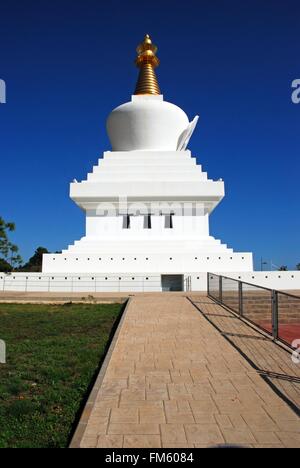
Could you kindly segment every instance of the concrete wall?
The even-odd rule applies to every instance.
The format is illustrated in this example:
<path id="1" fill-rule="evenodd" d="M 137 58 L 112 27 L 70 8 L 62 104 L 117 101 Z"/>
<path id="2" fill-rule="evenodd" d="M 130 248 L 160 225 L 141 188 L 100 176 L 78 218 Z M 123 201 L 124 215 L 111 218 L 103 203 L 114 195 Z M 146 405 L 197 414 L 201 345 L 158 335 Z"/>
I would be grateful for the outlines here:
<path id="1" fill-rule="evenodd" d="M 216 272 L 216 274 L 220 274 L 249 283 L 260 286 L 272 289 L 285 290 L 300 290 L 300 271 L 255 271 L 251 272 Z"/>
<path id="2" fill-rule="evenodd" d="M 48 275 L 41 273 L 15 273 L 8 275 L 0 273 L 0 291 L 4 291 L 45 292 L 49 291 L 56 292 L 119 292 L 141 292 L 162 291 L 161 280 L 161 274 L 153 275 L 145 273 L 141 275 L 126 273 L 99 275 L 91 273 L 87 274 L 80 273 L 76 275 L 72 274 L 57 274 Z M 192 283 L 192 287 L 198 290 L 206 290 L 207 275 L 203 273 L 195 277 Z M 188 275 L 184 275 L 184 289 L 186 290 L 190 287 L 191 281 L 187 281 Z"/>
<path id="3" fill-rule="evenodd" d="M 119 291 L 130 292 L 142 292 L 161 291 L 161 274 L 143 273 L 141 274 L 120 272 L 122 273 L 110 273 L 104 274 L 88 273 L 68 274 L 54 273 L 50 275 L 42 273 L 15 273 L 8 275 L 0 272 L 0 291 L 21 291 L 86 292 L 115 292 Z M 223 275 L 272 289 L 287 290 L 300 290 L 300 271 L 295 271 L 281 272 L 274 271 L 270 272 L 236 272 L 222 273 Z M 185 291 L 189 283 L 189 289 L 193 291 L 207 291 L 207 272 L 200 272 L 198 273 L 186 273 L 184 276 Z M 180 274 L 180 270 L 174 273 Z"/>
<path id="4" fill-rule="evenodd" d="M 60 273 L 75 274 L 79 273 L 84 274 L 92 272 L 96 274 L 102 275 L 135 272 L 135 275 L 142 275 L 145 271 L 152 275 L 184 273 L 197 275 L 198 272 L 219 271 L 252 271 L 252 254 L 248 253 L 234 253 L 229 251 L 204 253 L 197 252 L 181 253 L 172 251 L 169 242 L 169 246 L 165 246 L 165 251 L 158 253 L 153 253 L 145 247 L 141 253 L 137 245 L 135 253 L 122 253 L 118 251 L 118 245 L 110 250 L 115 254 L 95 254 L 83 253 L 43 254 L 43 270 L 44 274 Z M 97 250 L 101 251 L 101 247 Z"/>

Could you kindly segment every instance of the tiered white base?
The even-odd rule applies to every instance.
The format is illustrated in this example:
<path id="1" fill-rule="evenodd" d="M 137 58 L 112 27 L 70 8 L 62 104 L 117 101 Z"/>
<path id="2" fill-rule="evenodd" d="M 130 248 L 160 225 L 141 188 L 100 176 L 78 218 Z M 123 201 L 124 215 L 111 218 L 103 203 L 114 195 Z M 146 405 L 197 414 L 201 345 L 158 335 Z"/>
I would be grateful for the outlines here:
<path id="1" fill-rule="evenodd" d="M 190 251 L 178 253 L 170 250 L 163 253 L 142 253 L 137 250 L 134 252 L 123 254 L 112 248 L 113 254 L 102 254 L 76 252 L 72 253 L 66 252 L 62 254 L 50 254 L 44 255 L 43 273 L 87 273 L 91 272 L 105 274 L 103 275 L 114 273 L 118 274 L 132 272 L 139 274 L 146 272 L 149 274 L 186 274 L 213 271 L 225 272 L 232 271 L 239 271 L 248 272 L 253 270 L 251 253 L 234 253 L 228 249 L 213 253 L 205 253 L 199 250 L 192 252 Z"/>
<path id="2" fill-rule="evenodd" d="M 201 278 L 208 271 L 253 271 L 252 253 L 236 253 L 218 240 L 209 235 L 209 215 L 224 196 L 224 181 L 214 181 L 209 179 L 189 150 L 185 151 L 125 151 L 105 152 L 85 181 L 72 183 L 70 189 L 71 198 L 86 212 L 86 236 L 58 254 L 47 254 L 43 256 L 43 273 L 47 274 L 80 275 L 84 274 L 101 275 L 105 278 L 111 275 L 123 283 L 123 276 L 133 278 L 124 289 L 134 290 L 137 275 L 145 278 L 152 276 L 155 290 L 160 290 L 162 286 L 161 275 L 173 274 L 193 277 L 194 289 L 205 289 Z M 118 284 L 117 288 L 123 288 L 123 284 Z M 108 284 L 106 279 L 101 288 Z M 150 284 L 147 279 L 143 283 Z"/>

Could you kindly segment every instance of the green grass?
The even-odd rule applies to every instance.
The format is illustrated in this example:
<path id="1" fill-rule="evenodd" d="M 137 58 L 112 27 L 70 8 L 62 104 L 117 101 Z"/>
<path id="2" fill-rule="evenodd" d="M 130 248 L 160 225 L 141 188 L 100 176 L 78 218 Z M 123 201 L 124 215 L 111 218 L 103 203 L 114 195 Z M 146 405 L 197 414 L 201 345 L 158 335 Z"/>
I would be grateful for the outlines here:
<path id="1" fill-rule="evenodd" d="M 13 448 L 51 448 L 66 447 L 78 412 L 87 395 L 87 391 L 102 358 L 113 326 L 123 306 L 119 304 L 66 304 L 62 305 L 0 304 L 0 339 L 5 340 L 7 348 L 7 364 L 0 364 L 0 448 L 8 447 Z"/>

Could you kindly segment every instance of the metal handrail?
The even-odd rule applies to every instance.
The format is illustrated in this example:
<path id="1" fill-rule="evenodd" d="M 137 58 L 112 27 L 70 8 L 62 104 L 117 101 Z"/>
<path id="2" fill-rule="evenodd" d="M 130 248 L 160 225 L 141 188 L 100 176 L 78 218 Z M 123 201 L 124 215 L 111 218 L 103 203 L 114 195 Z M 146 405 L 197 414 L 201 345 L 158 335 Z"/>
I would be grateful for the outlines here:
<path id="1" fill-rule="evenodd" d="M 218 275 L 214 273 L 208 273 L 213 275 L 221 277 L 225 279 L 228 279 L 234 281 L 239 282 L 252 286 L 259 287 L 259 288 L 267 290 L 272 291 L 272 290 L 273 289 L 262 286 L 258 286 L 254 283 L 250 283 L 245 281 L 243 281 L 239 279 L 233 278 L 226 276 L 222 275 Z"/>
<path id="2" fill-rule="evenodd" d="M 284 291 L 279 290 L 265 287 L 266 286 L 261 286 L 254 283 L 250 283 L 243 280 L 238 279 L 214 273 L 209 272 L 207 275 L 212 275 L 220 277 L 245 284 L 256 287 L 262 289 L 270 291 L 277 291 L 281 293 L 279 294 L 284 294 L 290 296 L 300 299 L 300 296 L 294 295 L 290 293 L 288 293 Z"/>
<path id="3" fill-rule="evenodd" d="M 286 339 L 287 333 L 290 334 L 290 331 L 281 332 L 283 325 L 288 326 L 290 321 L 280 321 L 279 311 L 280 305 L 279 297 L 283 295 L 299 302 L 299 309 L 300 307 L 300 296 L 270 288 L 247 282 L 234 278 L 209 272 L 207 274 L 207 286 L 208 296 L 216 302 L 224 306 L 238 314 L 242 318 L 246 318 L 248 322 L 250 322 L 270 335 L 276 340 L 279 340 L 291 347 L 291 343 Z M 263 326 L 266 321 L 256 322 L 249 317 L 245 317 L 244 308 L 245 292 L 249 294 L 249 289 L 244 289 L 243 285 L 251 286 L 259 290 L 269 291 L 270 295 L 269 299 L 270 301 L 270 314 L 269 318 L 271 327 Z M 229 280 L 237 284 L 238 288 L 231 291 L 236 294 L 236 308 L 226 301 L 225 294 L 230 291 L 223 288 L 223 280 Z M 216 294 L 212 294 L 212 287 L 211 282 L 212 278 L 215 282 L 214 287 Z M 296 322 L 297 326 L 300 327 L 300 314 L 299 315 L 299 321 Z M 264 307 L 262 307 L 261 313 L 264 313 Z M 299 337 L 300 339 L 300 328 L 299 329 Z"/>

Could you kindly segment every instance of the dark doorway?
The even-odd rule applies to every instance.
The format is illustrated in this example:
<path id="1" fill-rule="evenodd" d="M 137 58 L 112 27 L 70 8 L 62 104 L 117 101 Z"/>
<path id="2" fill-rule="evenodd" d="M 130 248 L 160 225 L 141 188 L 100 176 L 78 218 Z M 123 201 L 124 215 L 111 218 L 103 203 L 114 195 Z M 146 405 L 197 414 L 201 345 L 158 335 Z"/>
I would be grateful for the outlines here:
<path id="1" fill-rule="evenodd" d="M 177 275 L 161 275 L 162 292 L 163 291 L 183 291 L 183 275 L 179 275 L 175 274 Z"/>

